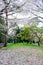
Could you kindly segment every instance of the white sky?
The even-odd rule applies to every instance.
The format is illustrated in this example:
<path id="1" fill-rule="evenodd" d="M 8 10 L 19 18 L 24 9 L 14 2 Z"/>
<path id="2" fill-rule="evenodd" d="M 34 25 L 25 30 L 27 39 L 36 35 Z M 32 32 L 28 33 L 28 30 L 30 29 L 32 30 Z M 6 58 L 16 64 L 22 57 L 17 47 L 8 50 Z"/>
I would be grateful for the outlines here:
<path id="1" fill-rule="evenodd" d="M 28 18 L 30 19 L 34 17 L 36 17 L 30 13 L 26 14 L 14 13 L 16 14 L 10 15 L 7 17 L 10 19 L 15 19 L 13 18 L 21 19 L 26 18 L 24 19 Z M 43 23 L 40 22 L 38 25 L 38 27 L 39 27 L 43 26 Z M 17 26 L 21 27 L 25 26 L 20 24 Z M 43 17 L 43 14 L 40 13 L 39 16 Z M 43 22 L 43 19 L 39 18 L 41 22 L 42 20 Z M 5 13 L 3 16 L 5 17 Z"/>
<path id="2" fill-rule="evenodd" d="M 22 27 L 24 27 L 23 23 L 22 25 L 20 24 L 17 25 L 21 28 Z"/>
<path id="3" fill-rule="evenodd" d="M 19 0 L 21 2 L 24 0 Z"/>
<path id="4" fill-rule="evenodd" d="M 20 19 L 27 18 L 31 18 L 35 16 L 30 13 L 26 14 L 14 13 L 16 14 L 10 15 L 7 17 L 10 19 L 14 19 L 15 18 Z M 4 13 L 3 15 L 5 17 L 6 17 Z"/>
<path id="5" fill-rule="evenodd" d="M 43 25 L 43 23 L 41 22 L 40 22 L 37 27 L 42 27 Z"/>

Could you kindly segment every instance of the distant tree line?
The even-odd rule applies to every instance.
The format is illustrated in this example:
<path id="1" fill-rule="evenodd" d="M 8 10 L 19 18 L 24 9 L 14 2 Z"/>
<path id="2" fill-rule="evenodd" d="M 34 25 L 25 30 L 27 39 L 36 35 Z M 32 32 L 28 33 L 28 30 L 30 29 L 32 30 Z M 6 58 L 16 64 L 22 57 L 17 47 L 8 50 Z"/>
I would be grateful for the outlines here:
<path id="1" fill-rule="evenodd" d="M 14 43 L 19 42 L 26 42 L 32 44 L 33 43 L 37 43 L 39 47 L 41 43 L 42 45 L 43 41 L 43 27 L 39 28 L 35 26 L 30 26 L 28 27 L 24 27 L 20 29 L 18 27 L 18 30 L 16 30 L 16 34 L 14 38 Z"/>

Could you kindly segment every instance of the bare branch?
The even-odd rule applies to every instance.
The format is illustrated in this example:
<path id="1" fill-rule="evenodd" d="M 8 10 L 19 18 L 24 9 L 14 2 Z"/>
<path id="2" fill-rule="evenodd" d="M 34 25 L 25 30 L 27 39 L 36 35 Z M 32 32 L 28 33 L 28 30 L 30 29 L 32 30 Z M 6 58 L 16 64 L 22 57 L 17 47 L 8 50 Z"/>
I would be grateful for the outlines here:
<path id="1" fill-rule="evenodd" d="M 7 7 L 8 7 L 11 1 L 11 0 L 9 2 L 9 3 L 6 2 L 6 0 L 3 0 L 4 4 L 7 4 L 0 12 L 0 15 L 4 13 L 3 12 L 6 8 Z"/>

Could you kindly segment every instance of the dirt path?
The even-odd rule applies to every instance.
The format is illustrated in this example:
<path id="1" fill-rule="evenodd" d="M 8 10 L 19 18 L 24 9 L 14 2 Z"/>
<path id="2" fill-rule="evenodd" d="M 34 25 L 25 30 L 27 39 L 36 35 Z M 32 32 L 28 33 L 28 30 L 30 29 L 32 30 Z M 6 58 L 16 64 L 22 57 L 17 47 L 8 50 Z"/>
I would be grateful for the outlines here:
<path id="1" fill-rule="evenodd" d="M 16 48 L 15 46 L 15 48 L 8 50 L 0 50 L 0 65 L 43 65 L 43 54 L 42 50 L 38 50 L 34 48 L 35 49 L 27 48 L 29 47 L 22 48 L 18 48 L 20 47 Z"/>

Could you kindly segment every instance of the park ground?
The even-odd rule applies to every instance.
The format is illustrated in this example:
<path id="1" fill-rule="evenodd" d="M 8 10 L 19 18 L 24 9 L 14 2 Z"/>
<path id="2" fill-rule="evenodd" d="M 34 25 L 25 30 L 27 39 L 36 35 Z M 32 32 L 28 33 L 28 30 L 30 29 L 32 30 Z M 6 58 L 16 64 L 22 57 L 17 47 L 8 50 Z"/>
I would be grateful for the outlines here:
<path id="1" fill-rule="evenodd" d="M 8 46 L 4 48 L 4 47 L 0 49 L 0 65 L 43 65 L 43 45 L 40 46 L 40 48 L 37 44 L 33 44 L 19 43 L 14 44 L 10 43 L 12 44 L 8 44 Z"/>

